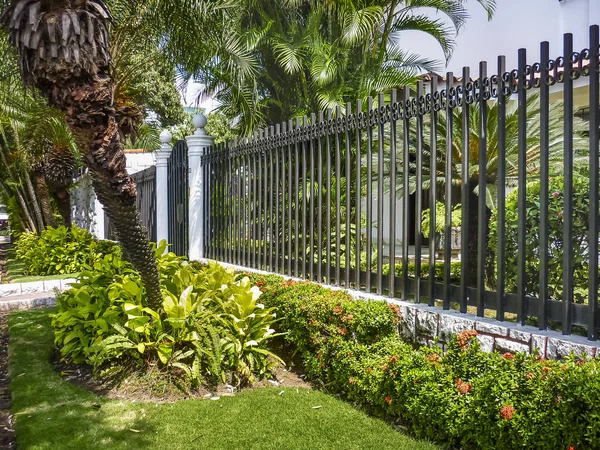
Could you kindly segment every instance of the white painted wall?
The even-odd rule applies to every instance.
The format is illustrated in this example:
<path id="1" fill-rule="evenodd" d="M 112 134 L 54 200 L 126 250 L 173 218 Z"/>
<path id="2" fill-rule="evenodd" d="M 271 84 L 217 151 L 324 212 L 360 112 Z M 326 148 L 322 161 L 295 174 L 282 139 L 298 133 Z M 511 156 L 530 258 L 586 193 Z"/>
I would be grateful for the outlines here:
<path id="1" fill-rule="evenodd" d="M 551 57 L 562 55 L 562 45 L 563 33 L 574 33 L 574 45 L 576 52 L 588 46 L 589 25 L 600 24 L 600 0 L 520 0 L 497 0 L 497 10 L 492 21 L 488 22 L 487 15 L 481 6 L 474 0 L 468 0 L 467 5 L 470 18 L 457 37 L 455 51 L 443 72 L 452 71 L 456 74 L 462 73 L 462 66 L 469 66 L 475 71 L 480 61 L 487 61 L 490 67 L 496 67 L 497 55 L 506 55 L 508 68 L 516 68 L 518 48 L 526 48 L 528 52 L 528 62 L 533 63 L 539 61 L 539 42 L 549 41 Z M 400 41 L 402 46 L 418 54 L 443 61 L 443 53 L 433 39 L 419 32 L 405 32 Z"/>
<path id="2" fill-rule="evenodd" d="M 73 222 L 78 226 L 89 231 L 99 239 L 105 239 L 104 230 L 105 226 L 104 219 L 104 211 L 102 206 L 96 197 L 93 187 L 90 174 L 87 173 L 75 182 L 75 186 L 71 191 L 71 198 Z M 145 153 L 126 153 L 127 160 L 126 165 L 129 175 L 145 169 L 155 164 L 156 157 L 154 153 L 149 152 Z"/>

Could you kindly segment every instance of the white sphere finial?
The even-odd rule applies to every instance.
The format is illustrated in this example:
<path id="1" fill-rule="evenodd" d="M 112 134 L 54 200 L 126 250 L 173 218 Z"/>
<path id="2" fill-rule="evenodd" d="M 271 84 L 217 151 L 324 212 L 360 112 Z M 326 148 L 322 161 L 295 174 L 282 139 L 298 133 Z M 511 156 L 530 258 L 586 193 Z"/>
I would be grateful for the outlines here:
<path id="1" fill-rule="evenodd" d="M 207 119 L 205 115 L 201 113 L 199 113 L 194 115 L 192 120 L 193 124 L 196 129 L 202 129 L 206 126 L 207 122 Z"/>
<path id="2" fill-rule="evenodd" d="M 164 144 L 170 144 L 172 140 L 172 135 L 170 131 L 169 130 L 165 130 L 160 133 L 160 141 Z"/>

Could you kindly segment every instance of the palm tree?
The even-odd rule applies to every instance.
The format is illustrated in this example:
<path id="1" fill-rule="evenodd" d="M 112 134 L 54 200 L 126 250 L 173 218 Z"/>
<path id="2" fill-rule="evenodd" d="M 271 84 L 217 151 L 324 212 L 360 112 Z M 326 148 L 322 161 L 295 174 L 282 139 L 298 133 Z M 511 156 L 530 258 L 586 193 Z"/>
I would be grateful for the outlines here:
<path id="1" fill-rule="evenodd" d="M 118 127 L 131 112 L 125 107 L 115 103 L 115 84 L 111 69 L 112 59 L 109 50 L 109 13 L 106 3 L 100 0 L 12 0 L 2 16 L 2 22 L 18 52 L 22 78 L 26 85 L 36 88 L 49 104 L 62 111 L 91 172 L 95 191 L 112 223 L 125 254 L 139 272 L 144 282 L 149 305 L 156 308 L 160 306 L 162 299 L 156 262 L 145 231 L 141 224 L 136 206 L 136 185 L 126 171 L 126 163 Z"/>
<path id="2" fill-rule="evenodd" d="M 223 110 L 229 117 L 239 117 L 242 130 L 247 133 L 267 123 L 278 123 L 313 112 L 339 106 L 344 109 L 346 102 L 361 99 L 395 87 L 414 83 L 421 70 L 431 71 L 438 67 L 437 62 L 411 54 L 402 49 L 404 31 L 418 30 L 435 38 L 448 58 L 452 54 L 455 33 L 463 26 L 468 16 L 462 0 L 344 0 L 333 2 L 292 0 L 286 1 L 265 1 L 245 0 L 246 8 L 240 8 L 234 20 L 242 30 L 241 36 L 232 38 L 229 33 L 223 38 L 224 55 L 210 60 L 196 76 L 221 101 Z M 495 0 L 478 0 L 491 17 L 495 7 Z M 429 13 L 440 13 L 450 20 L 450 27 Z"/>

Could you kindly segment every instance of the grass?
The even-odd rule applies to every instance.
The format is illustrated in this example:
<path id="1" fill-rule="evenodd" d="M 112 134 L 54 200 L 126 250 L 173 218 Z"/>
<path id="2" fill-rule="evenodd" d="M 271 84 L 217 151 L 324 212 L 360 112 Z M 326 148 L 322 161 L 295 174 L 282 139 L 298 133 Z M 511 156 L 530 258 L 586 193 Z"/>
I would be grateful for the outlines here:
<path id="1" fill-rule="evenodd" d="M 15 313 L 9 318 L 10 336 L 10 369 L 13 412 L 16 422 L 17 444 L 19 449 L 164 449 L 357 449 L 432 450 L 438 448 L 432 444 L 415 440 L 396 431 L 383 421 L 368 416 L 342 401 L 318 391 L 289 388 L 280 396 L 281 388 L 257 389 L 215 401 L 199 399 L 185 400 L 170 404 L 138 403 L 103 398 L 95 395 L 62 379 L 53 369 L 50 360 L 53 343 L 48 310 Z"/>
<path id="2" fill-rule="evenodd" d="M 25 264 L 15 258 L 13 249 L 7 252 L 6 269 L 7 274 L 6 279 L 6 283 L 20 283 L 40 281 L 60 280 L 70 278 L 75 278 L 78 274 L 67 274 L 44 276 L 31 276 L 26 274 Z"/>

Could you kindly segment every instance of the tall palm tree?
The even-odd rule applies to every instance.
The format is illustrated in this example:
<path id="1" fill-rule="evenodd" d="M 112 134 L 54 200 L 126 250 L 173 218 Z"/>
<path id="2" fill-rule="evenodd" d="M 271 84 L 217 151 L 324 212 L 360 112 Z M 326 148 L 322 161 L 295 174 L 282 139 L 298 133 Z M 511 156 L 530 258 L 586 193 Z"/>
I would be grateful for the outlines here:
<path id="1" fill-rule="evenodd" d="M 439 65 L 434 61 L 407 53 L 403 47 L 405 31 L 420 31 L 435 38 L 448 58 L 453 52 L 455 34 L 464 24 L 468 16 L 463 0 L 342 0 L 333 2 L 312 0 L 264 1 L 244 0 L 245 8 L 239 8 L 233 20 L 241 30 L 241 35 L 232 37 L 228 31 L 222 38 L 223 55 L 210 60 L 195 74 L 197 79 L 206 84 L 206 90 L 215 93 L 228 117 L 239 117 L 242 130 L 247 133 L 265 124 L 282 122 L 294 117 L 338 106 L 344 108 L 346 103 L 403 85 L 412 84 L 421 70 L 435 70 Z M 478 0 L 491 17 L 495 8 L 495 0 Z M 444 20 L 435 18 L 436 13 L 449 19 L 449 26 Z"/>
<path id="2" fill-rule="evenodd" d="M 136 206 L 136 185 L 128 174 L 119 129 L 124 117 L 130 117 L 129 109 L 115 103 L 115 84 L 111 68 L 112 61 L 109 38 L 109 12 L 106 2 L 98 0 L 12 0 L 2 15 L 2 22 L 18 52 L 22 78 L 26 85 L 37 88 L 50 104 L 62 111 L 82 153 L 84 161 L 92 175 L 94 190 L 115 228 L 116 234 L 123 247 L 125 254 L 139 272 L 144 282 L 149 305 L 158 309 L 162 301 L 157 265 L 145 231 L 141 224 Z"/>

